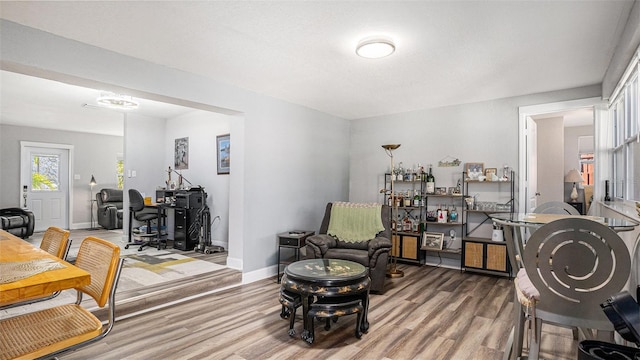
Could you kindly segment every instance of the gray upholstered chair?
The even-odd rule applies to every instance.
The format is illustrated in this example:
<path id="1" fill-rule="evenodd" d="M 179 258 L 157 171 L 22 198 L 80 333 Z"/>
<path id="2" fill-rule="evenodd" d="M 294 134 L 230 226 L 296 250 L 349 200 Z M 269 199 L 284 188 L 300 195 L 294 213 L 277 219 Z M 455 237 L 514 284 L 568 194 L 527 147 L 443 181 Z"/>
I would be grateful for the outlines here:
<path id="1" fill-rule="evenodd" d="M 123 191 L 119 189 L 103 189 L 96 194 L 97 210 L 97 216 L 98 224 L 107 230 L 116 229 L 121 229 L 123 225 Z"/>
<path id="2" fill-rule="evenodd" d="M 358 242 L 347 242 L 341 241 L 333 236 L 327 234 L 331 213 L 332 203 L 328 203 L 326 207 L 325 214 L 322 222 L 318 234 L 310 236 L 306 240 L 306 253 L 305 255 L 307 259 L 320 258 L 327 258 L 342 259 L 357 262 L 366 267 L 369 271 L 371 282 L 370 290 L 373 292 L 382 292 L 384 287 L 384 282 L 386 275 L 388 256 L 392 245 L 391 241 L 390 216 L 390 207 L 384 204 L 381 210 L 381 218 L 384 229 L 373 238 L 369 240 Z"/>
<path id="3" fill-rule="evenodd" d="M 564 202 L 556 201 L 544 203 L 538 206 L 534 209 L 534 213 L 554 214 L 571 215 L 581 215 L 578 210 L 569 204 Z"/>
<path id="4" fill-rule="evenodd" d="M 516 290 L 524 294 L 530 302 L 520 301 L 515 304 L 528 314 L 533 327 L 530 337 L 529 360 L 538 359 L 542 324 L 546 322 L 578 329 L 585 339 L 595 339 L 597 331 L 605 331 L 612 340 L 614 327 L 602 311 L 600 305 L 611 295 L 620 292 L 629 277 L 631 263 L 629 252 L 623 240 L 612 230 L 605 225 L 589 219 L 579 218 L 569 218 L 553 221 L 544 225 L 534 232 L 524 248 L 523 259 L 524 269 L 521 269 L 516 280 Z M 505 359 L 510 351 L 514 357 L 520 356 L 523 320 L 522 312 L 516 319 L 516 334 L 513 338 L 513 351 L 505 349 Z"/>

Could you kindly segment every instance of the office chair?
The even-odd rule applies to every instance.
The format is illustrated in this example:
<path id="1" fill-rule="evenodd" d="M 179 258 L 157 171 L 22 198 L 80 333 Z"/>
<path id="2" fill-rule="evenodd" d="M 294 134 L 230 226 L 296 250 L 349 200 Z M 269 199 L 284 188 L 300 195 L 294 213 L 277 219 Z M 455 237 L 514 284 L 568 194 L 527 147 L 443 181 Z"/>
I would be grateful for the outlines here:
<path id="1" fill-rule="evenodd" d="M 145 239 L 140 246 L 138 251 L 142 251 L 145 246 L 153 245 L 155 237 L 159 243 L 159 236 L 160 226 L 158 221 L 158 233 L 151 232 L 151 224 L 152 220 L 157 220 L 158 216 L 157 212 L 144 212 L 145 207 L 144 200 L 140 192 L 134 189 L 129 189 L 129 206 L 130 212 L 136 220 L 146 222 L 146 234 L 141 236 Z M 129 228 L 131 233 L 132 226 L 130 222 Z M 158 242 L 158 250 L 160 246 Z M 128 244 L 127 246 L 124 248 L 128 248 Z"/>

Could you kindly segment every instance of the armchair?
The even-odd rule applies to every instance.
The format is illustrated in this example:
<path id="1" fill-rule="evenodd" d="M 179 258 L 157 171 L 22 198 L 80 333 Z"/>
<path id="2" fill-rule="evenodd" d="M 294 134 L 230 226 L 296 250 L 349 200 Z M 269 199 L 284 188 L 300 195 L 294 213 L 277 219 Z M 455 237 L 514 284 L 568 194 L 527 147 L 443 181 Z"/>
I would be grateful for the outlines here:
<path id="1" fill-rule="evenodd" d="M 2 229 L 14 235 L 25 239 L 32 235 L 34 231 L 35 221 L 35 216 L 30 210 L 19 208 L 6 208 L 4 209 L 0 209 L 0 220 Z"/>
<path id="2" fill-rule="evenodd" d="M 115 229 L 121 229 L 123 225 L 123 191 L 119 189 L 103 189 L 96 194 L 97 210 L 97 216 L 98 224 L 108 230 Z"/>
<path id="3" fill-rule="evenodd" d="M 380 232 L 373 238 L 369 240 L 356 242 L 347 242 L 339 240 L 335 237 L 327 234 L 332 211 L 332 203 L 328 203 L 326 207 L 325 214 L 321 226 L 317 235 L 312 235 L 306 239 L 305 256 L 308 259 L 319 258 L 327 258 L 342 259 L 360 263 L 368 269 L 371 280 L 371 285 L 370 290 L 374 292 L 382 292 L 384 287 L 384 282 L 386 275 L 388 256 L 392 246 L 391 240 L 390 217 L 390 206 L 383 205 L 381 211 L 381 218 L 384 230 Z"/>

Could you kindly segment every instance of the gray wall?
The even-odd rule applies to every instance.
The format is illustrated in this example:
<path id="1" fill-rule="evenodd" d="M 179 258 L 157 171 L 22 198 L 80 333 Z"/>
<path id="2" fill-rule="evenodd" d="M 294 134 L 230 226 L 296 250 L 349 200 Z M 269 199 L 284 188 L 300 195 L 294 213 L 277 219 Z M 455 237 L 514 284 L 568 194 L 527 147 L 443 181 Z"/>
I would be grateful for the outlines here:
<path id="1" fill-rule="evenodd" d="M 348 199 L 349 157 L 349 122 L 320 112 L 224 84 L 202 77 L 128 57 L 4 20 L 0 20 L 0 65 L 6 70 L 41 76 L 77 85 L 128 93 L 134 96 L 201 108 L 217 108 L 230 114 L 239 114 L 231 123 L 234 150 L 230 177 L 229 264 L 243 270 L 246 281 L 276 273 L 276 234 L 291 229 L 318 229 L 326 201 Z M 163 153 L 164 133 L 160 134 L 154 126 L 132 128 L 132 118 L 125 119 L 125 159 L 128 169 L 137 168 L 137 177 L 126 180 L 125 187 L 137 186 L 152 191 L 164 174 L 167 165 L 164 158 L 156 155 Z M 145 152 L 138 143 L 140 138 L 149 147 Z"/>
<path id="2" fill-rule="evenodd" d="M 28 141 L 74 145 L 75 159 L 72 159 L 73 163 L 74 175 L 79 175 L 79 179 L 72 180 L 73 198 L 73 222 L 70 228 L 85 228 L 90 226 L 90 189 L 89 182 L 93 174 L 98 184 L 94 188 L 94 193 L 104 188 L 117 186 L 116 162 L 118 154 L 123 154 L 123 138 L 118 136 L 101 135 L 86 133 L 63 131 L 8 125 L 0 125 L 0 166 L 3 170 L 0 176 L 0 183 L 2 190 L 0 194 L 0 208 L 17 206 L 21 204 L 20 167 L 20 141 Z"/>
<path id="3" fill-rule="evenodd" d="M 351 136 L 350 201 L 382 201 L 378 190 L 384 187 L 382 174 L 389 169 L 389 159 L 380 146 L 386 143 L 401 143 L 401 147 L 395 151 L 394 160 L 396 164 L 401 161 L 410 166 L 417 163 L 434 165 L 433 171 L 436 179 L 436 186 L 455 186 L 466 162 L 483 162 L 486 167 L 501 168 L 506 163 L 514 170 L 518 170 L 518 107 L 600 96 L 600 85 L 595 85 L 576 89 L 508 98 L 491 101 L 430 109 L 352 121 Z M 438 162 L 449 157 L 458 158 L 463 162 L 460 167 L 437 167 Z"/>
<path id="4" fill-rule="evenodd" d="M 613 39 L 618 42 L 617 47 L 606 72 L 602 84 L 602 93 L 604 98 L 608 99 L 611 95 L 632 58 L 633 55 L 638 48 L 640 43 L 640 3 L 636 0 L 629 16 L 622 35 L 620 39 Z"/>
<path id="5" fill-rule="evenodd" d="M 215 113 L 197 110 L 187 114 L 167 120 L 167 125 L 165 135 L 165 170 L 170 166 L 174 170 L 174 153 L 175 139 L 179 138 L 188 137 L 189 141 L 189 169 L 177 170 L 195 186 L 198 185 L 203 186 L 208 195 L 207 200 L 212 219 L 219 217 L 214 223 L 211 230 L 212 242 L 227 249 L 229 234 L 229 203 L 230 175 L 217 174 L 217 149 L 216 136 L 230 133 L 230 123 L 234 117 Z M 166 173 L 163 178 L 159 179 L 158 184 L 163 186 L 168 177 Z M 178 175 L 173 173 L 171 177 L 172 181 L 178 181 Z M 189 186 L 185 181 L 184 185 Z"/>

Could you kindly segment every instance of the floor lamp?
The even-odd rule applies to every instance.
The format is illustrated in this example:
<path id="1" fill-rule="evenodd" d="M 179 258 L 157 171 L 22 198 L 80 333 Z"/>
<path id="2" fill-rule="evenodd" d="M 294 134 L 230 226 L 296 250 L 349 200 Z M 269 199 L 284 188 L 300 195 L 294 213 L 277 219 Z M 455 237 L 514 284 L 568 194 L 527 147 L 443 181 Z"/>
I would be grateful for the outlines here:
<path id="1" fill-rule="evenodd" d="M 95 179 L 93 175 L 92 174 L 91 179 L 89 184 L 90 186 L 90 207 L 91 225 L 91 230 L 95 230 L 94 221 L 95 221 L 93 209 L 93 205 L 95 200 L 93 194 L 93 187 L 97 184 Z"/>
<path id="2" fill-rule="evenodd" d="M 390 158 L 390 168 L 391 176 L 390 187 L 392 204 L 392 208 L 391 219 L 397 219 L 398 213 L 398 205 L 395 200 L 394 185 L 394 176 L 393 171 L 394 167 L 393 156 L 393 150 L 394 150 L 400 147 L 400 144 L 385 144 L 387 145 L 382 145 L 382 147 Z M 387 277 L 393 278 L 400 277 L 404 277 L 404 272 L 397 269 L 397 256 L 393 255 L 394 246 L 392 245 L 392 249 L 390 256 L 390 264 L 387 270 Z M 392 228 L 392 244 L 397 240 L 397 231 L 398 223 L 396 226 Z"/>

